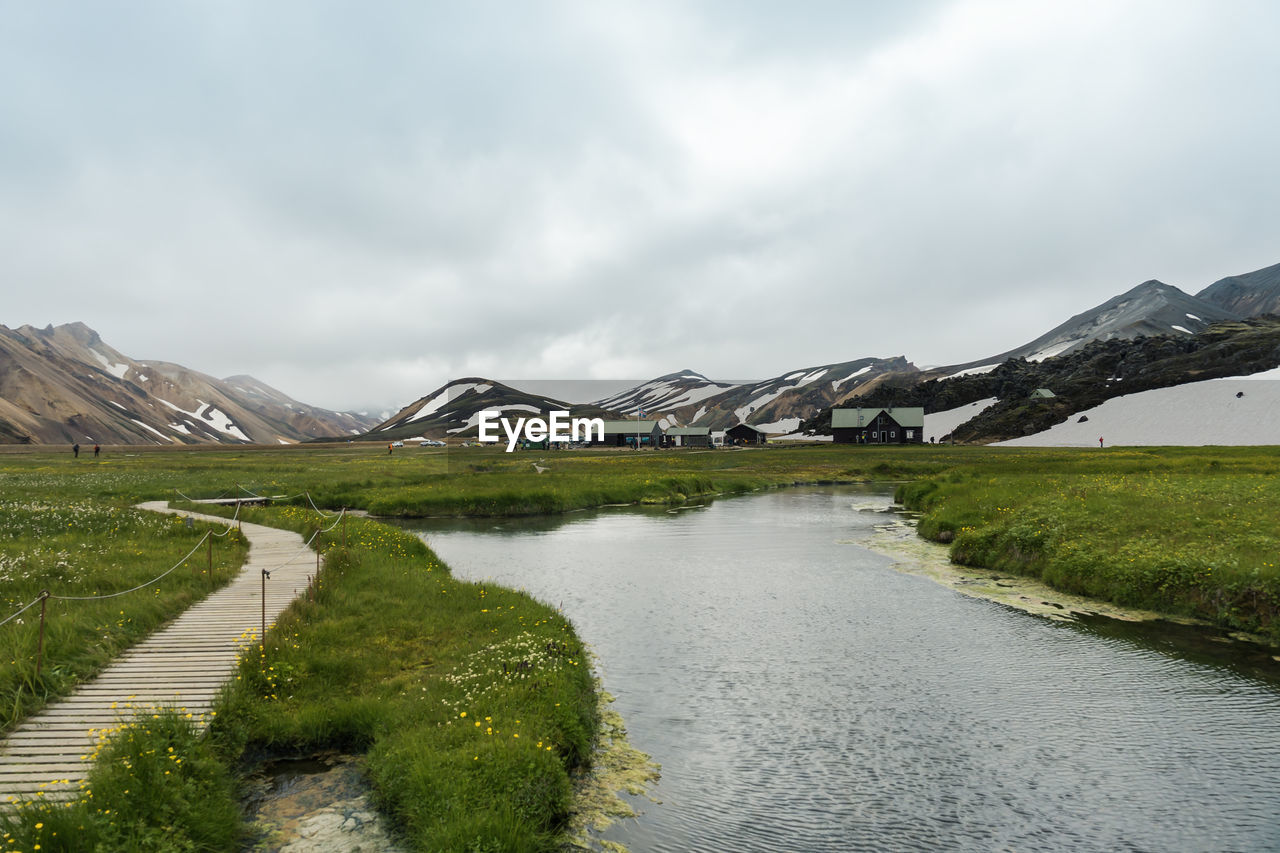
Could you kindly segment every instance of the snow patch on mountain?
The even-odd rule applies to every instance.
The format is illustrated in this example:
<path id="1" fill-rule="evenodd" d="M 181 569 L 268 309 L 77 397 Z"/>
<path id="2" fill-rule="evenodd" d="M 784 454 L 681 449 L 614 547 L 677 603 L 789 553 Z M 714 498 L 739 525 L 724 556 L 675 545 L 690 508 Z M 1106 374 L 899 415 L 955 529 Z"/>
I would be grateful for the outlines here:
<path id="1" fill-rule="evenodd" d="M 998 443 L 1002 446 L 1024 446 L 1099 447 L 1100 437 L 1105 446 L 1133 446 L 1280 445 L 1280 369 L 1250 376 L 1208 380 L 1146 391 L 1110 399 L 1098 406 L 1072 415 L 1066 422 L 1036 434 Z"/>
<path id="2" fill-rule="evenodd" d="M 541 415 L 541 410 L 537 407 L 526 404 L 506 404 L 508 405 L 492 406 L 486 407 L 473 413 L 462 425 L 445 430 L 449 433 L 458 433 L 477 426 L 482 415 L 487 412 L 492 413 L 503 413 L 509 411 L 518 411 Z"/>
<path id="3" fill-rule="evenodd" d="M 1080 342 L 1077 340 L 1070 340 L 1046 347 L 1038 351 L 1027 357 L 1027 361 L 1039 362 L 1058 355 L 1071 348 Z"/>
<path id="4" fill-rule="evenodd" d="M 175 440 L 171 437 L 165 435 L 149 425 L 137 419 L 130 419 L 132 422 L 154 434 L 163 440 L 171 443 Z"/>
<path id="5" fill-rule="evenodd" d="M 215 430 L 224 434 L 232 436 L 246 442 L 251 441 L 234 422 L 231 418 L 211 404 L 207 404 L 201 400 L 197 400 L 198 408 L 194 411 L 188 411 L 162 398 L 157 398 L 160 402 L 174 410 L 207 423 Z"/>
<path id="6" fill-rule="evenodd" d="M 607 410 L 630 413 L 640 409 L 650 412 L 666 412 L 696 403 L 732 389 L 733 385 L 714 382 L 692 371 L 683 372 L 658 378 L 597 401 L 594 405 Z"/>
<path id="7" fill-rule="evenodd" d="M 744 406 L 735 409 L 735 414 L 740 422 L 745 422 L 745 420 L 752 412 L 775 399 L 787 390 L 791 390 L 801 385 L 787 385 L 761 395 Z"/>
<path id="8" fill-rule="evenodd" d="M 951 409 L 933 413 L 925 413 L 924 418 L 923 434 L 925 442 L 940 441 L 959 426 L 976 416 L 997 402 L 997 398 L 992 397 Z"/>
<path id="9" fill-rule="evenodd" d="M 998 367 L 999 363 L 990 364 L 969 368 L 947 375 L 950 378 L 988 373 Z"/>
<path id="10" fill-rule="evenodd" d="M 867 365 L 844 377 L 846 378 L 832 382 L 833 389 L 838 391 L 845 383 L 852 379 L 867 373 L 872 369 L 871 365 Z"/>
<path id="11" fill-rule="evenodd" d="M 793 433 L 800 425 L 802 419 L 798 417 L 787 417 L 768 423 L 759 423 L 753 425 L 758 429 L 768 434 L 781 433 Z"/>
<path id="12" fill-rule="evenodd" d="M 95 349 L 89 347 L 88 352 L 92 355 L 101 363 L 105 370 L 114 376 L 118 379 L 123 379 L 130 366 L 126 363 L 114 363 L 106 356 Z"/>
<path id="13" fill-rule="evenodd" d="M 429 402 L 425 404 L 409 418 L 408 422 L 419 420 L 431 416 L 440 410 L 444 405 L 458 399 L 470 391 L 474 392 L 477 396 L 490 390 L 494 386 L 490 384 L 478 383 L 459 383 L 447 387 Z"/>

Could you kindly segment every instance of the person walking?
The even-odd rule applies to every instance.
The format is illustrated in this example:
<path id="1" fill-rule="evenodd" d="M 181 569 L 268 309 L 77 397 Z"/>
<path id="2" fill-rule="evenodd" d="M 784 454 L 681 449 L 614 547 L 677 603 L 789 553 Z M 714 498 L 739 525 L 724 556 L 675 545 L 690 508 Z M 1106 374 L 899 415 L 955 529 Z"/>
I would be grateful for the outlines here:
<path id="1" fill-rule="evenodd" d="M 78 458 L 80 447 L 78 443 L 74 443 L 72 448 L 73 452 L 73 457 Z"/>
<path id="2" fill-rule="evenodd" d="M 95 444 L 94 449 L 94 456 L 95 458 L 99 457 L 100 453 L 100 445 Z"/>
<path id="3" fill-rule="evenodd" d="M 1099 437 L 1099 444 L 1100 448 L 1104 447 L 1104 439 L 1103 437 Z"/>

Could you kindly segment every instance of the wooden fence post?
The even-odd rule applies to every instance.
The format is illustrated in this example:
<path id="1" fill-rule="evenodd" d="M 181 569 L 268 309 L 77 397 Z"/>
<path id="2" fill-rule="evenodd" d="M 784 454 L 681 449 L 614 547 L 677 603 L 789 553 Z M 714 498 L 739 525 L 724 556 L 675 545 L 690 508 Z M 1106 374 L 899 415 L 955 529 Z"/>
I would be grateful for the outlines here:
<path id="1" fill-rule="evenodd" d="M 265 583 L 270 575 L 268 570 L 264 569 L 260 571 L 262 576 L 261 584 L 261 626 L 260 651 L 265 651 L 265 613 L 266 609 L 265 594 Z"/>
<path id="2" fill-rule="evenodd" d="M 41 609 L 39 634 L 37 656 L 37 665 L 36 678 L 41 677 L 44 639 L 45 633 L 46 611 L 47 601 L 50 595 L 47 589 L 42 591 L 40 595 L 41 601 Z"/>

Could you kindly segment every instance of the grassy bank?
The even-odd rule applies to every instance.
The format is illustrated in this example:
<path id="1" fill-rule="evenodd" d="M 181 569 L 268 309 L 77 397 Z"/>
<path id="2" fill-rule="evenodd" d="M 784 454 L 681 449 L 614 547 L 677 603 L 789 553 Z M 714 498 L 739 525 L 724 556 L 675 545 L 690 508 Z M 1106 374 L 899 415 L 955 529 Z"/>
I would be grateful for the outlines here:
<path id="1" fill-rule="evenodd" d="M 80 798 L 64 802 L 37 801 L 15 811 L 0 810 L 0 849 L 17 853 L 114 853 L 118 851 L 224 851 L 236 849 L 240 831 L 235 778 L 209 741 L 184 714 L 166 710 L 119 727 L 101 742 Z"/>
<path id="2" fill-rule="evenodd" d="M 952 560 L 958 563 L 1037 577 L 1059 589 L 1124 605 L 1205 619 L 1219 625 L 1262 633 L 1280 642 L 1280 533 L 1274 522 L 1280 502 L 1276 451 L 1268 448 L 1216 448 L 1208 449 L 1127 449 L 1006 455 L 994 448 L 981 466 L 963 467 L 901 487 L 898 494 L 908 507 L 922 511 L 921 535 L 952 542 Z"/>
<path id="3" fill-rule="evenodd" d="M 900 497 L 921 513 L 921 534 L 951 540 L 957 562 L 1037 576 L 1060 588 L 1124 604 L 1190 615 L 1279 636 L 1280 533 L 1274 529 L 1276 451 L 1269 449 L 1054 450 L 935 447 L 824 447 L 695 453 L 535 453 L 399 451 L 365 447 L 151 452 L 84 465 L 47 453 L 0 454 L 0 482 L 6 499 L 29 506 L 30 521 L 8 523 L 12 554 L 47 549 L 86 556 L 68 563 L 68 580 L 99 589 L 105 576 L 124 585 L 124 566 L 76 538 L 60 541 L 63 505 L 82 506 L 84 529 L 110 533 L 123 555 L 152 545 L 177 546 L 200 534 L 166 519 L 137 517 L 127 506 L 142 499 L 258 492 L 291 496 L 292 505 L 247 510 L 249 519 L 311 534 L 322 522 L 308 503 L 395 515 L 518 515 L 616 503 L 665 502 L 800 483 L 905 480 Z M 109 769 L 125 775 L 93 784 L 93 802 L 71 808 L 88 839 L 107 815 L 131 814 L 129 843 L 105 834 L 104 849 L 184 849 L 163 839 L 206 837 L 178 805 L 192 797 L 226 798 L 220 774 L 247 756 L 297 755 L 330 748 L 364 753 L 379 805 L 420 849 L 550 850 L 567 816 L 570 772 L 586 760 L 596 722 L 596 698 L 579 641 L 559 613 L 514 591 L 458 582 L 416 538 L 369 520 L 348 520 L 345 550 L 337 528 L 319 539 L 327 561 L 316 597 L 296 603 L 277 623 L 260 653 L 247 658 L 212 728 L 213 738 L 187 741 L 177 728 L 133 735 L 139 751 Z M 15 849 L 82 849 L 50 846 L 50 821 L 33 812 L 5 828 Z M 186 758 L 181 770 L 149 761 L 172 748 Z M 21 632 L 28 624 L 0 626 L 0 642 Z M 138 798 L 170 806 L 148 811 Z"/>
<path id="4" fill-rule="evenodd" d="M 43 493 L 78 499 L 93 497 L 124 505 L 147 499 L 234 497 L 251 493 L 289 495 L 295 504 L 306 505 L 305 492 L 320 506 L 361 508 L 380 515 L 406 516 L 459 515 L 513 515 L 563 511 L 611 503 L 679 501 L 687 497 L 738 492 L 804 482 L 909 479 L 945 470 L 964 454 L 951 448 L 925 447 L 850 452 L 849 448 L 825 446 L 696 452 L 505 452 L 496 449 L 469 448 L 446 451 L 407 447 L 388 455 L 385 446 L 356 445 L 337 447 L 262 449 L 172 450 L 106 455 L 101 463 L 82 465 L 61 454 L 0 453 L 0 477 L 21 482 Z"/>
<path id="5" fill-rule="evenodd" d="M 314 595 L 298 599 L 271 628 L 264 643 L 249 642 L 237 676 L 218 704 L 206 739 L 182 715 L 162 714 L 119 727 L 104 744 L 82 798 L 69 804 L 37 803 L 0 819 L 6 850 L 232 850 L 244 841 L 231 769 L 262 758 L 306 756 L 331 749 L 362 754 L 377 803 L 417 850 L 549 851 L 559 849 L 572 801 L 571 773 L 588 765 L 598 724 L 598 698 L 584 649 L 569 623 L 552 608 L 513 590 L 457 581 L 418 538 L 373 521 L 353 518 L 341 526 L 316 540 L 326 559 Z M 308 509 L 287 507 L 249 510 L 250 520 L 309 533 L 319 517 Z"/>
<path id="6" fill-rule="evenodd" d="M 315 600 L 299 600 L 277 623 L 262 650 L 246 657 L 212 732 L 225 754 L 298 755 L 332 748 L 363 753 L 379 805 L 421 850 L 553 850 L 569 813 L 571 771 L 587 764 L 597 724 L 597 700 L 583 646 L 566 620 L 554 609 L 515 591 L 457 581 L 418 538 L 369 520 L 350 519 L 345 550 L 336 529 L 320 542 L 328 557 Z M 253 511 L 252 520 L 306 531 L 315 522 L 314 512 L 286 508 Z"/>
<path id="7" fill-rule="evenodd" d="M 0 502 L 0 619 L 13 618 L 0 628 L 0 685 L 0 733 L 102 669 L 113 657 L 230 579 L 243 563 L 247 548 L 238 533 L 207 525 L 186 526 L 181 519 L 115 506 L 101 500 L 56 498 L 40 492 L 21 495 L 6 487 L 7 499 Z M 40 626 L 42 606 L 46 614 L 42 649 Z M 46 591 L 51 596 L 46 602 L 32 604 Z"/>

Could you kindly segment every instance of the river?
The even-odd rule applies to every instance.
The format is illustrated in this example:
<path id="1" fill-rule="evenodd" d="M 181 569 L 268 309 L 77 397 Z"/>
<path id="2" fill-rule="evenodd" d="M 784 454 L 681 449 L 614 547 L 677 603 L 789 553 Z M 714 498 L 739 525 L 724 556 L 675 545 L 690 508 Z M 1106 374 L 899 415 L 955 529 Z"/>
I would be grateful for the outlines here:
<path id="1" fill-rule="evenodd" d="M 1280 684 L 1180 652 L 1175 644 L 1142 642 L 1097 626 L 1056 621 L 957 593 L 923 577 L 895 571 L 889 558 L 867 548 L 889 512 L 889 496 L 873 489 L 830 487 L 775 491 L 675 510 L 627 508 L 534 519 L 433 521 L 412 524 L 460 578 L 501 582 L 561 607 L 596 653 L 603 681 L 628 727 L 632 744 L 663 766 L 640 817 L 617 824 L 605 835 L 638 853 L 672 851 L 1044 850 L 1280 850 Z"/>

